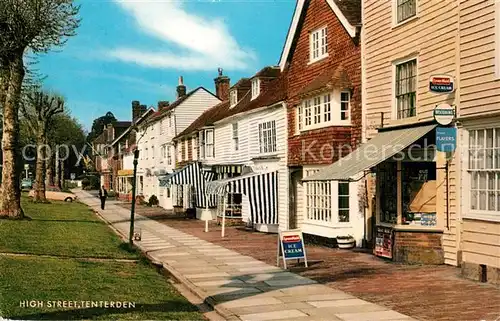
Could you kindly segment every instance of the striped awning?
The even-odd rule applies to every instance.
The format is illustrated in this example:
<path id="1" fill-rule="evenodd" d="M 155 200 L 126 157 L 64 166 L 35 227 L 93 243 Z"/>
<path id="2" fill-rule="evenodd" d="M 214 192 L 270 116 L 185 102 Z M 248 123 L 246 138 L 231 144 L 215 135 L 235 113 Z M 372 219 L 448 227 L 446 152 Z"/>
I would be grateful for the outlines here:
<path id="1" fill-rule="evenodd" d="M 172 173 L 165 175 L 158 176 L 159 184 L 160 187 L 166 187 L 170 186 L 171 182 L 170 181 L 173 176 L 177 174 L 177 172 L 172 172 Z"/>
<path id="2" fill-rule="evenodd" d="M 233 178 L 209 182 L 206 189 L 207 194 L 216 195 L 222 195 L 226 193 L 235 193 L 247 195 L 250 205 L 251 222 L 259 224 L 278 224 L 278 218 L 277 211 L 278 199 L 277 195 L 278 191 L 278 171 L 257 174 L 253 173 Z"/>
<path id="3" fill-rule="evenodd" d="M 174 174 L 169 180 L 170 183 L 176 185 L 191 185 L 193 189 L 195 196 L 194 202 L 196 207 L 212 207 L 216 206 L 216 200 L 215 196 L 206 195 L 205 191 L 205 187 L 207 183 L 215 177 L 215 173 L 209 172 L 202 170 L 199 162 L 195 162 L 185 166 L 179 171 Z"/>

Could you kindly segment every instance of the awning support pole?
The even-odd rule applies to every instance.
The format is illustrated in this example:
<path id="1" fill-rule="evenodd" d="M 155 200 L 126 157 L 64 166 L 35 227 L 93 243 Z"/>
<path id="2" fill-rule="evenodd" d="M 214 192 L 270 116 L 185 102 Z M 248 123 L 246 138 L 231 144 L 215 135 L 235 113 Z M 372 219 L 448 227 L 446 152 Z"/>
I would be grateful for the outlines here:
<path id="1" fill-rule="evenodd" d="M 223 207 L 222 220 L 222 224 L 221 237 L 224 238 L 225 236 L 225 221 L 226 203 L 226 198 L 224 194 L 223 199 Z"/>

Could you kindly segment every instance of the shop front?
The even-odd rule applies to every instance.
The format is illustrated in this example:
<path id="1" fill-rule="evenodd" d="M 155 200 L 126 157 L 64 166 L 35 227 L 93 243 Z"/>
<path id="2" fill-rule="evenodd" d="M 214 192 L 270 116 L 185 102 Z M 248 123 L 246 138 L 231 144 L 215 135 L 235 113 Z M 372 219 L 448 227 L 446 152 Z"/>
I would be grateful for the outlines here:
<path id="1" fill-rule="evenodd" d="M 440 264 L 444 263 L 443 243 L 443 232 L 449 223 L 447 197 L 449 182 L 447 153 L 436 151 L 436 123 L 428 123 L 403 127 L 381 128 L 376 136 L 347 156 L 314 175 L 304 180 L 311 181 L 358 181 L 360 175 L 366 179 L 370 177 L 375 180 L 375 224 L 365 229 L 373 229 L 375 239 L 374 254 L 398 262 L 432 264 Z"/>

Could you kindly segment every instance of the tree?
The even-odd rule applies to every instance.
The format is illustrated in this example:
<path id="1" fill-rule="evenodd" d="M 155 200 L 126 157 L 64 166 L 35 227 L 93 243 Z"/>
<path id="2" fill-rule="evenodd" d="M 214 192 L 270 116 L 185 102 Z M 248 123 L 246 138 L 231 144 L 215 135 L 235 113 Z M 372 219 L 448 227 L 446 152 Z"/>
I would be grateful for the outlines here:
<path id="1" fill-rule="evenodd" d="M 87 142 L 90 143 L 100 135 L 102 134 L 104 127 L 113 122 L 117 121 L 117 120 L 112 112 L 108 111 L 105 115 L 97 118 L 93 121 L 92 129 L 91 130 L 87 137 Z"/>
<path id="2" fill-rule="evenodd" d="M 64 101 L 62 97 L 42 91 L 35 91 L 28 94 L 24 103 L 21 104 L 21 109 L 24 117 L 32 133 L 36 137 L 37 155 L 35 181 L 35 194 L 34 198 L 35 202 L 46 202 L 45 187 L 45 180 L 46 166 L 45 162 L 47 157 L 47 140 L 48 126 L 55 115 L 63 113 L 64 109 Z"/>
<path id="3" fill-rule="evenodd" d="M 3 109 L 3 155 L 2 188 L 0 216 L 18 219 L 22 219 L 24 215 L 20 203 L 20 190 L 19 181 L 22 163 L 19 142 L 19 106 L 23 81 L 25 75 L 24 56 L 29 52 L 36 54 L 48 52 L 51 48 L 64 45 L 69 37 L 75 35 L 75 31 L 80 22 L 78 18 L 79 6 L 75 6 L 72 0 L 0 0 L 0 104 Z"/>

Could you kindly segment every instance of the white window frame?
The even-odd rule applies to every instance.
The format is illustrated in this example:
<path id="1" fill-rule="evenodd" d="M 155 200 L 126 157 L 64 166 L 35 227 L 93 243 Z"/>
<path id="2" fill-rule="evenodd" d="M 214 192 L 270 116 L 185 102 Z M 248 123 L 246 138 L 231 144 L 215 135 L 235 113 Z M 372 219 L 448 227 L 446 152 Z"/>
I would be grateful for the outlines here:
<path id="1" fill-rule="evenodd" d="M 466 218 L 479 219 L 491 221 L 500 222 L 500 126 L 497 125 L 493 126 L 476 126 L 464 129 L 463 140 L 467 147 L 463 157 L 464 169 L 464 182 L 462 186 L 465 190 L 464 196 L 466 205 L 464 216 Z M 489 197 L 494 194 L 494 209 L 489 209 Z M 492 131 L 492 144 L 488 147 L 488 131 Z M 489 185 L 489 177 L 493 177 L 493 184 Z M 484 177 L 484 184 L 481 183 L 481 176 Z M 472 196 L 474 192 L 478 193 L 476 197 Z M 477 182 L 474 181 L 474 176 L 477 176 Z M 481 201 L 485 201 L 483 209 Z M 481 194 L 485 195 L 483 200 Z M 488 159 L 490 159 L 490 165 Z"/>
<path id="2" fill-rule="evenodd" d="M 262 122 L 258 124 L 259 134 L 259 148 L 260 154 L 275 154 L 277 151 L 277 137 L 276 120 L 272 120 L 268 121 Z"/>
<path id="3" fill-rule="evenodd" d="M 185 149 L 185 159 L 183 160 L 189 160 L 189 139 L 187 139 L 184 141 L 185 147 L 184 145 Z"/>
<path id="4" fill-rule="evenodd" d="M 392 108 L 391 119 L 401 121 L 407 120 L 411 120 L 415 119 L 418 115 L 418 83 L 419 79 L 418 74 L 419 60 L 417 55 L 409 57 L 403 59 L 397 60 L 393 62 L 392 70 L 392 93 Z M 415 65 L 415 115 L 407 117 L 399 118 L 398 114 L 397 91 L 397 68 L 401 65 L 409 62 L 415 60 L 416 64 Z"/>
<path id="5" fill-rule="evenodd" d="M 303 205 L 304 213 L 304 223 L 330 227 L 350 227 L 353 219 L 352 214 L 354 210 L 352 198 L 353 189 L 351 184 L 353 183 L 336 181 L 308 181 L 304 183 L 304 201 Z M 339 197 L 348 197 L 349 209 L 349 220 L 344 222 L 340 221 Z M 349 184 L 349 195 L 339 195 L 339 184 Z M 313 167 L 304 169 L 304 177 L 310 176 L 320 171 L 320 168 Z"/>
<path id="6" fill-rule="evenodd" d="M 199 132 L 198 139 L 198 148 L 200 155 L 199 154 L 200 159 L 205 159 L 205 132 L 206 131 L 202 130 Z"/>
<path id="7" fill-rule="evenodd" d="M 177 153 L 176 162 L 181 162 L 182 160 L 182 145 L 183 144 L 179 143 L 177 145 Z"/>
<path id="8" fill-rule="evenodd" d="M 232 137 L 233 151 L 238 151 L 239 149 L 239 135 L 238 133 L 239 129 L 238 122 L 234 122 L 236 123 L 232 123 Z"/>
<path id="9" fill-rule="evenodd" d="M 251 88 L 251 92 L 252 94 L 251 98 L 252 100 L 259 96 L 260 92 L 260 80 L 259 78 L 255 78 L 253 80 L 252 78 Z"/>
<path id="10" fill-rule="evenodd" d="M 172 147 L 171 145 L 167 145 L 166 148 L 166 153 L 167 165 L 173 165 L 172 160 Z"/>
<path id="11" fill-rule="evenodd" d="M 413 0 L 415 3 L 415 14 L 412 16 L 408 17 L 405 19 L 398 22 L 398 1 L 405 1 L 403 0 L 392 0 L 392 24 L 393 28 L 403 25 L 418 18 L 419 14 L 419 5 L 418 0 Z"/>
<path id="12" fill-rule="evenodd" d="M 310 55 L 309 63 L 313 63 L 328 57 L 328 29 L 326 25 L 322 27 L 317 29 L 310 32 L 309 37 L 309 57 Z"/>
<path id="13" fill-rule="evenodd" d="M 234 89 L 230 91 L 230 98 L 229 96 L 230 102 L 230 107 L 232 107 L 236 105 L 238 101 L 238 94 L 236 89 Z"/>
<path id="14" fill-rule="evenodd" d="M 192 136 L 190 139 L 191 141 L 192 159 L 193 160 L 198 160 L 198 147 L 197 143 L 196 136 Z"/>
<path id="15" fill-rule="evenodd" d="M 160 122 L 160 135 L 164 134 L 164 119 L 161 119 Z"/>
<path id="16" fill-rule="evenodd" d="M 308 98 L 302 101 L 300 105 L 297 108 L 297 128 L 298 132 L 333 126 L 351 126 L 350 105 L 351 96 L 349 91 L 341 90 L 335 90 L 332 92 L 327 92 L 320 95 Z M 344 120 L 341 119 L 342 111 L 341 109 L 342 105 L 341 97 L 343 93 L 349 93 L 348 118 Z"/>
<path id="17" fill-rule="evenodd" d="M 303 104 L 301 103 L 302 104 L 298 104 L 296 108 L 296 134 L 300 134 L 300 133 L 303 128 L 304 115 L 303 112 Z"/>
<path id="18" fill-rule="evenodd" d="M 205 132 L 205 157 L 208 158 L 214 158 L 215 156 L 215 133 L 214 129 L 206 129 Z"/>

